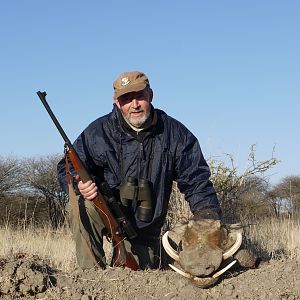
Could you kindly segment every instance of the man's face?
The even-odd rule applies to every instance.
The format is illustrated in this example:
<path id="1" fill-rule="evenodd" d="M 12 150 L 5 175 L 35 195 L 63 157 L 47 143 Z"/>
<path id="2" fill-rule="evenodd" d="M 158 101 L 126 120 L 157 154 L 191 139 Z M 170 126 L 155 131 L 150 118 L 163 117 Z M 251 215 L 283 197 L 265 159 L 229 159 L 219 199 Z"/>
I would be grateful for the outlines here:
<path id="1" fill-rule="evenodd" d="M 125 94 L 114 100 L 115 103 L 121 111 L 123 116 L 127 122 L 133 126 L 141 129 L 149 117 L 151 112 L 151 106 L 150 104 L 152 100 L 152 91 L 148 86 L 144 90 L 136 92 L 132 92 Z"/>

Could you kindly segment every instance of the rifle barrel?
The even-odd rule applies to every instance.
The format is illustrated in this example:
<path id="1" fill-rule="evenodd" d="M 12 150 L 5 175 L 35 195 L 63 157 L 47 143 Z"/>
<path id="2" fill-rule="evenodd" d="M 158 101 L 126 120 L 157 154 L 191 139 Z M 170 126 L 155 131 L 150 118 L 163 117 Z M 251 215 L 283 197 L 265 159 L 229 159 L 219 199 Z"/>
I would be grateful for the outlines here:
<path id="1" fill-rule="evenodd" d="M 37 94 L 39 97 L 44 106 L 51 118 L 58 130 L 65 142 L 68 146 L 69 147 L 73 146 L 72 145 L 69 139 L 58 121 L 56 117 L 52 111 L 46 100 L 46 97 L 47 93 L 45 92 L 38 91 Z"/>

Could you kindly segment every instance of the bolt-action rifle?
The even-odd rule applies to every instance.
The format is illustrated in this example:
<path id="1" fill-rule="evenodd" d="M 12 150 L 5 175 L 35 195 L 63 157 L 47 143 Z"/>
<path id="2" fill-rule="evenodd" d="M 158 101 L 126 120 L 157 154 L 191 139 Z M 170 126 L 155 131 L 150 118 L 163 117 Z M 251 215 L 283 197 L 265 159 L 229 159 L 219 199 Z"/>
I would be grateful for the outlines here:
<path id="1" fill-rule="evenodd" d="M 138 270 L 138 265 L 132 253 L 126 251 L 124 241 L 126 238 L 122 231 L 124 230 L 129 238 L 133 238 L 137 235 L 122 212 L 118 204 L 115 200 L 112 193 L 110 193 L 108 185 L 104 183 L 103 185 L 99 186 L 97 196 L 92 201 L 106 228 L 108 235 L 112 242 L 113 249 L 112 262 L 112 266 L 121 266 L 128 267 L 134 270 Z M 65 142 L 65 151 L 67 160 L 69 160 L 79 176 L 80 180 L 84 183 L 93 179 L 82 162 L 73 146 L 53 113 L 46 100 L 46 92 L 42 92 L 38 91 L 37 94 L 47 111 L 58 130 Z M 102 190 L 105 194 L 107 199 L 107 204 L 100 191 Z M 78 218 L 78 203 L 77 207 L 73 208 L 77 213 Z M 111 211 L 110 210 L 113 210 L 115 217 Z"/>

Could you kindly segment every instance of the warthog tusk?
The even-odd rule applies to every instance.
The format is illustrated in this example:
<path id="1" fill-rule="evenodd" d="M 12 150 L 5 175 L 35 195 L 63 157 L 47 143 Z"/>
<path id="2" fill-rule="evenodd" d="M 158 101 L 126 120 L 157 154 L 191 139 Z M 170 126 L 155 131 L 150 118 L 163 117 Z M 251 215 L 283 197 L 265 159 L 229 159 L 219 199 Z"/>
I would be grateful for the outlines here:
<path id="1" fill-rule="evenodd" d="M 168 265 L 175 271 L 185 277 L 191 279 L 195 280 L 208 279 L 209 277 L 202 278 L 200 277 L 194 276 L 178 268 L 171 264 Z M 223 274 L 224 273 L 232 267 L 237 261 L 238 260 L 234 260 L 225 267 L 219 271 L 213 274 L 211 278 L 216 278 Z"/>
<path id="2" fill-rule="evenodd" d="M 234 265 L 237 261 L 238 260 L 234 260 L 225 267 L 219 271 L 213 274 L 212 276 L 213 278 L 217 278 L 218 277 L 224 273 Z"/>
<path id="3" fill-rule="evenodd" d="M 169 231 L 168 231 L 163 235 L 162 239 L 162 243 L 164 248 L 168 255 L 176 261 L 179 261 L 179 256 L 177 251 L 173 249 L 168 240 L 168 235 Z"/>
<path id="4" fill-rule="evenodd" d="M 169 231 L 168 231 L 163 235 L 162 240 L 162 242 L 163 246 L 166 251 L 168 255 L 176 261 L 179 261 L 179 255 L 177 251 L 171 246 L 168 240 L 168 235 Z M 223 254 L 223 260 L 225 260 L 227 259 L 237 252 L 240 247 L 242 243 L 242 233 L 238 232 L 237 231 L 236 240 L 233 246 L 224 253 Z"/>
<path id="5" fill-rule="evenodd" d="M 240 247 L 242 243 L 242 233 L 238 232 L 237 231 L 236 240 L 233 246 L 228 250 L 224 253 L 223 254 L 223 259 L 225 260 L 227 259 L 237 252 Z"/>
<path id="6" fill-rule="evenodd" d="M 174 270 L 174 271 L 187 278 L 192 279 L 194 278 L 194 276 L 188 273 L 187 273 L 171 264 L 168 265 Z"/>
<path id="7" fill-rule="evenodd" d="M 225 267 L 219 271 L 212 275 L 214 276 L 210 277 L 200 277 L 194 276 L 178 268 L 171 264 L 168 265 L 174 270 L 174 271 L 187 278 L 191 280 L 198 286 L 202 287 L 206 287 L 210 286 L 215 283 L 219 276 L 226 272 L 229 269 L 238 261 L 234 260 Z"/>

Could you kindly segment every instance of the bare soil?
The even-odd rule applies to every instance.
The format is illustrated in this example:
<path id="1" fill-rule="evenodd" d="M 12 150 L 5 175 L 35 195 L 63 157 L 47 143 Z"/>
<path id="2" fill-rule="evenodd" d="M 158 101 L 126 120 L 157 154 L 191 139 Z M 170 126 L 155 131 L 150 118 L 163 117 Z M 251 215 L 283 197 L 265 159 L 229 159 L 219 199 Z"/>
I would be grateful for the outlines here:
<path id="1" fill-rule="evenodd" d="M 79 299 L 83 300 L 114 299 L 187 299 L 191 300 L 198 299 L 283 299 L 291 300 L 300 299 L 300 262 L 293 260 L 281 260 L 261 263 L 256 269 L 240 270 L 233 270 L 224 276 L 218 284 L 208 289 L 201 289 L 195 286 L 188 280 L 171 270 L 159 270 L 133 271 L 129 269 L 112 268 L 83 271 L 78 268 L 67 274 L 53 268 L 48 263 L 36 257 L 28 257 L 23 254 L 16 257 L 0 258 L 0 299 Z"/>

